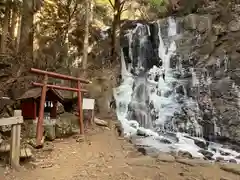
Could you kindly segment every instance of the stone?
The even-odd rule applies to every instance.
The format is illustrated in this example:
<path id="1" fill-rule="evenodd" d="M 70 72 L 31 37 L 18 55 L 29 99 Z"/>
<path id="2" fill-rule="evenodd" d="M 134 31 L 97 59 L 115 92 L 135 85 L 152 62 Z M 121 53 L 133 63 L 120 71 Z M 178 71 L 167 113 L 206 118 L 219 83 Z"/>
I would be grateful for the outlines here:
<path id="1" fill-rule="evenodd" d="M 186 151 L 180 151 L 176 154 L 180 157 L 182 157 L 191 159 L 192 157 L 191 153 L 190 153 Z"/>
<path id="2" fill-rule="evenodd" d="M 229 162 L 232 163 L 238 164 L 236 163 L 238 162 L 234 159 L 230 159 Z"/>
<path id="3" fill-rule="evenodd" d="M 184 28 L 191 30 L 196 30 L 200 32 L 201 33 L 211 30 L 212 22 L 212 17 L 209 15 L 200 15 L 202 16 L 195 14 L 191 14 L 187 16 L 184 19 Z"/>
<path id="4" fill-rule="evenodd" d="M 108 122 L 105 121 L 97 118 L 94 118 L 94 122 L 96 125 L 103 126 L 107 127 L 108 126 Z"/>
<path id="5" fill-rule="evenodd" d="M 10 150 L 10 144 L 1 144 L 0 147 L 0 152 L 3 153 L 11 151 Z"/>
<path id="6" fill-rule="evenodd" d="M 148 137 L 149 136 L 146 132 L 141 130 L 142 129 L 137 129 L 136 135 L 139 136 Z"/>
<path id="7" fill-rule="evenodd" d="M 124 135 L 124 130 L 120 121 L 117 121 L 115 124 L 115 129 L 118 136 L 123 137 Z"/>
<path id="8" fill-rule="evenodd" d="M 216 157 L 216 162 L 220 162 L 224 161 L 224 158 L 222 157 Z"/>
<path id="9" fill-rule="evenodd" d="M 220 167 L 221 169 L 227 172 L 230 172 L 237 175 L 240 175 L 240 165 L 238 164 L 226 163 L 228 164 L 221 164 Z"/>
<path id="10" fill-rule="evenodd" d="M 215 35 L 220 35 L 226 32 L 227 32 L 227 26 L 224 24 L 213 24 L 212 28 Z"/>
<path id="11" fill-rule="evenodd" d="M 166 162 L 175 162 L 175 157 L 169 154 L 163 153 L 159 153 L 158 158 L 157 156 L 157 161 Z"/>
<path id="12" fill-rule="evenodd" d="M 45 124 L 44 127 L 46 139 L 52 141 L 56 138 L 56 131 L 55 124 Z"/>
<path id="13" fill-rule="evenodd" d="M 212 152 L 202 149 L 198 151 L 200 153 L 204 155 L 205 158 L 206 156 L 206 159 L 211 160 L 212 160 L 212 158 L 214 154 Z"/>
<path id="14" fill-rule="evenodd" d="M 22 148 L 20 151 L 20 158 L 24 159 L 23 158 L 25 159 L 26 158 L 31 158 L 33 156 L 32 152 L 30 148 Z"/>
<path id="15" fill-rule="evenodd" d="M 68 119 L 57 119 L 56 122 L 55 129 L 56 137 L 59 138 L 65 137 L 69 136 L 73 134 L 71 121 Z"/>
<path id="16" fill-rule="evenodd" d="M 239 31 L 240 29 L 240 20 L 233 20 L 229 22 L 228 26 L 228 30 L 234 32 Z"/>

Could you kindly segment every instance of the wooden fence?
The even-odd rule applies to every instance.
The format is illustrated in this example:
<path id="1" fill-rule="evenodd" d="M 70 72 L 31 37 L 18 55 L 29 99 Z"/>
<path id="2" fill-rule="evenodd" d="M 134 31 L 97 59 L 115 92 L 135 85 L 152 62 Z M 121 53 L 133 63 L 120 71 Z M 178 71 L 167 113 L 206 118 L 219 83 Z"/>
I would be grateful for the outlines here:
<path id="1" fill-rule="evenodd" d="M 21 114 L 21 110 L 15 110 L 14 113 L 14 117 L 5 118 L 1 118 L 0 121 L 0 126 L 12 125 L 11 132 L 11 136 L 10 153 L 10 163 L 11 167 L 16 168 L 20 167 L 19 166 L 20 150 L 20 141 L 21 129 L 21 125 L 23 122 L 23 118 Z"/>

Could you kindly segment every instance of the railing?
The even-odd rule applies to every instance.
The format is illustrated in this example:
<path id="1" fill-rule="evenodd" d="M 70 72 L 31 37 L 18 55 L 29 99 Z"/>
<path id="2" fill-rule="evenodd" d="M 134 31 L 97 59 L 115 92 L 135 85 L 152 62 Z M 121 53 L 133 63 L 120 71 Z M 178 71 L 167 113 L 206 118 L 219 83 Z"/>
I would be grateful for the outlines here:
<path id="1" fill-rule="evenodd" d="M 10 164 L 12 167 L 17 169 L 19 167 L 20 149 L 20 141 L 21 129 L 21 125 L 23 122 L 23 118 L 21 115 L 21 110 L 15 110 L 14 113 L 14 117 L 5 118 L 1 118 L 0 121 L 0 126 L 12 125 L 11 132 L 11 136 L 10 153 Z"/>

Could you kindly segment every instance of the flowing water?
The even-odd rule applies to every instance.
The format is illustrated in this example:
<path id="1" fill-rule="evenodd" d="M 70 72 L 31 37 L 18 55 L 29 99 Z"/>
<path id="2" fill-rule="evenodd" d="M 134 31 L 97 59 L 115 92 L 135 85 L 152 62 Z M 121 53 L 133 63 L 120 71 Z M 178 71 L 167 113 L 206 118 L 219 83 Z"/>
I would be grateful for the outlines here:
<path id="1" fill-rule="evenodd" d="M 135 28 L 130 30 L 124 35 L 128 42 L 122 49 L 121 63 L 122 67 L 122 84 L 118 87 L 114 89 L 114 95 L 117 109 L 116 111 L 118 118 L 121 122 L 124 130 L 125 136 L 131 137 L 140 133 L 148 135 L 136 139 L 135 143 L 139 145 L 145 145 L 153 147 L 161 151 L 187 151 L 196 157 L 204 157 L 199 151 L 201 149 L 196 143 L 196 141 L 207 144 L 203 138 L 203 127 L 198 123 L 201 119 L 197 100 L 189 96 L 185 87 L 187 82 L 180 78 L 186 74 L 186 70 L 182 66 L 181 60 L 177 53 L 177 46 L 175 40 L 182 36 L 178 32 L 176 21 L 172 18 L 168 18 L 167 20 L 150 24 L 137 24 Z M 199 84 L 204 77 L 199 78 L 197 70 L 192 67 L 188 73 L 191 74 L 191 89 L 197 93 Z M 214 157 L 220 156 L 219 152 L 223 151 L 222 146 L 211 142 L 207 147 L 209 151 L 215 153 Z M 225 159 L 239 155 L 236 151 L 231 151 L 232 156 Z M 216 123 L 214 123 L 214 131 L 218 131 Z M 204 83 L 211 81 L 208 78 Z"/>

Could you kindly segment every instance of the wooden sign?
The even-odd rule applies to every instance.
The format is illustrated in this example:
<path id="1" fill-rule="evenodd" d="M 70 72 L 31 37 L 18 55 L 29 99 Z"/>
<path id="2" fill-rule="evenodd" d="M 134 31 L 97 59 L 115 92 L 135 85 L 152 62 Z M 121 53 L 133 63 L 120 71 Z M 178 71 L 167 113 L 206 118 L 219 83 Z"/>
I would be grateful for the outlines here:
<path id="1" fill-rule="evenodd" d="M 93 99 L 83 98 L 83 109 L 86 110 L 94 110 L 95 100 L 96 99 Z"/>

